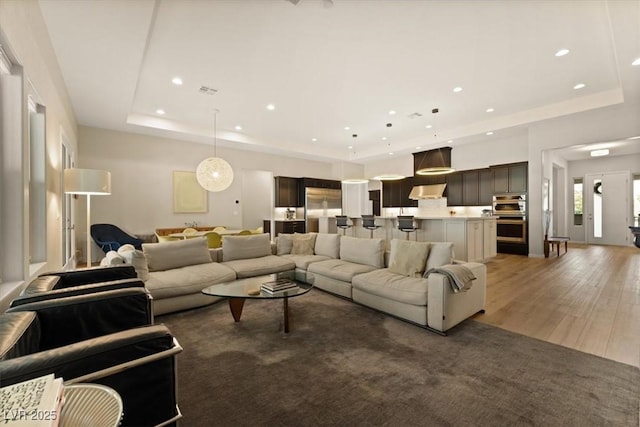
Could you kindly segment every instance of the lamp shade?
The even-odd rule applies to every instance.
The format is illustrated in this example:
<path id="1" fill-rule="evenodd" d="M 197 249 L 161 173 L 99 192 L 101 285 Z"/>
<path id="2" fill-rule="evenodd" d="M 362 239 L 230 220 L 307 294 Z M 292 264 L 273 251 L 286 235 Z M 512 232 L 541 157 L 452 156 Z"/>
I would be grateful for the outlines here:
<path id="1" fill-rule="evenodd" d="M 205 158 L 197 167 L 196 172 L 196 177 L 199 184 L 208 191 L 213 192 L 223 191 L 229 187 L 233 181 L 234 176 L 232 167 L 228 162 L 221 158 L 215 157 Z"/>
<path id="2" fill-rule="evenodd" d="M 68 194 L 93 195 L 107 195 L 111 194 L 111 177 L 110 172 L 101 170 L 72 168 L 64 170 L 64 192 Z"/>

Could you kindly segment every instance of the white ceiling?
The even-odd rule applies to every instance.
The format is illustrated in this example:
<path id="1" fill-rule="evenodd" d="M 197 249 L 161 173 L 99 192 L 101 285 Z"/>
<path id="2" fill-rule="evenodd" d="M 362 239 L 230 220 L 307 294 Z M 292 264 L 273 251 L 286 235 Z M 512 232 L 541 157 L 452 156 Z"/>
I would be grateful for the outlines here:
<path id="1" fill-rule="evenodd" d="M 39 0 L 79 124 L 212 144 L 213 110 L 217 108 L 218 145 L 316 158 L 347 160 L 362 163 L 380 158 L 391 151 L 399 155 L 445 144 L 455 145 L 497 138 L 542 120 L 640 98 L 640 66 L 630 65 L 640 54 L 640 0 L 580 1 L 536 1 L 304 0 L 295 5 L 285 0 Z M 199 93 L 201 85 L 218 90 L 213 96 Z M 185 84 L 176 87 L 170 80 L 179 75 Z M 571 49 L 563 58 L 554 55 L 561 48 Z M 577 83 L 585 83 L 584 89 L 572 89 Z M 277 107 L 271 112 L 264 107 L 271 103 Z M 165 116 L 157 115 L 156 109 L 165 109 Z M 640 152 L 638 139 L 630 142 Z M 423 116 L 409 119 L 411 113 Z"/>

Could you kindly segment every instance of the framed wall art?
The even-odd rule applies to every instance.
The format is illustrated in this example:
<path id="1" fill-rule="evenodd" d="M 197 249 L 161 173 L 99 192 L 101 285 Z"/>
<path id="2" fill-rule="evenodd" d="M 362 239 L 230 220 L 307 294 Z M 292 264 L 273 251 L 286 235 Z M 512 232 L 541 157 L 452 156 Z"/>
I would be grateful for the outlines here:
<path id="1" fill-rule="evenodd" d="M 195 172 L 185 171 L 173 171 L 173 203 L 174 213 L 204 213 L 208 212 L 208 194 L 206 190 L 200 186 L 197 181 Z"/>

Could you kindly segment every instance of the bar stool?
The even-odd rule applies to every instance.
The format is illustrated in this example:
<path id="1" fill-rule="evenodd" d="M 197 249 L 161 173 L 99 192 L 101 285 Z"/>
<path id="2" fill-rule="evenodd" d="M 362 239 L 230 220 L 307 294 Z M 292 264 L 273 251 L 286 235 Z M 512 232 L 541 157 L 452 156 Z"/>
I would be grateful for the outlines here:
<path id="1" fill-rule="evenodd" d="M 381 227 L 380 225 L 376 225 L 375 223 L 375 219 L 374 215 L 362 215 L 361 217 L 363 222 L 362 227 L 366 229 L 370 230 L 370 238 L 373 238 L 373 232 L 377 229 Z"/>
<path id="2" fill-rule="evenodd" d="M 406 239 L 409 240 L 409 233 L 414 232 L 418 229 L 414 220 L 414 216 L 397 216 L 398 224 L 398 229 L 406 233 Z"/>
<path id="3" fill-rule="evenodd" d="M 347 234 L 346 233 L 346 229 L 351 228 L 351 226 L 348 222 L 348 217 L 344 215 L 336 215 L 336 223 L 337 227 L 342 229 L 343 231 L 343 235 Z"/>

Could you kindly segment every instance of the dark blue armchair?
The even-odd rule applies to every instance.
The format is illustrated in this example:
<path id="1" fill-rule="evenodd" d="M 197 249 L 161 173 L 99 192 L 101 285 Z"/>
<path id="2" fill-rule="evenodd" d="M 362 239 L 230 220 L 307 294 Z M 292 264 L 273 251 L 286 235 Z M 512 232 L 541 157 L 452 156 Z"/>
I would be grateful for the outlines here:
<path id="1" fill-rule="evenodd" d="M 142 240 L 130 235 L 115 225 L 109 224 L 92 224 L 90 230 L 91 236 L 98 246 L 106 253 L 112 250 L 117 251 L 119 247 L 125 244 L 131 244 L 137 249 L 142 249 Z"/>

